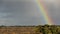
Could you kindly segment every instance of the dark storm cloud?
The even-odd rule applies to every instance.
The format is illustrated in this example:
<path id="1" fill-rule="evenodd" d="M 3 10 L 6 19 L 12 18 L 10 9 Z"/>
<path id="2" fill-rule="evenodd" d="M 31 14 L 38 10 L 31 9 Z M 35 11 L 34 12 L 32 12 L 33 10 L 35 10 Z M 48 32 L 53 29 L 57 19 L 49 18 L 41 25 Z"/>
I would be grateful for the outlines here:
<path id="1" fill-rule="evenodd" d="M 45 23 L 42 23 L 43 22 L 43 19 L 40 13 L 39 13 L 40 11 L 37 9 L 38 7 L 37 7 L 37 4 L 35 0 L 1 0 L 1 2 L 0 2 L 0 25 L 39 25 L 39 24 L 45 24 Z M 59 18 L 60 18 L 60 8 L 59 8 L 60 6 L 59 5 L 56 5 L 56 3 L 55 2 L 52 2 L 53 3 L 47 1 L 45 3 L 47 7 L 49 15 L 52 18 L 52 20 L 57 22 L 57 24 L 60 24 L 60 23 L 59 23 L 60 21 L 59 21 L 60 19 Z M 42 21 L 42 22 L 41 22 Z M 55 24 L 56 24 L 56 23 Z"/>
<path id="2" fill-rule="evenodd" d="M 34 25 L 41 24 L 40 21 L 40 19 L 38 15 L 37 17 L 38 13 L 35 11 L 37 11 L 35 1 L 29 0 L 24 1 L 26 0 L 2 0 L 2 2 L 0 4 L 0 15 L 1 13 L 0 18 L 0 24 L 3 25 Z M 36 14 L 36 15 L 35 16 L 35 14 Z M 1 17 L 1 15 L 2 15 L 2 16 Z"/>

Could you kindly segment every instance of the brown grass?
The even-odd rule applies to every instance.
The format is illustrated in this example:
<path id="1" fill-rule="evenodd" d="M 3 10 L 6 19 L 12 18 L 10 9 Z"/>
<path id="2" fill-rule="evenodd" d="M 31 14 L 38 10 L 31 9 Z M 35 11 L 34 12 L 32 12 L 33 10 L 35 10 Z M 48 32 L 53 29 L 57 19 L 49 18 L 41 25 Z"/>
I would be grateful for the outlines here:
<path id="1" fill-rule="evenodd" d="M 18 27 L 12 26 L 14 27 L 0 27 L 0 34 L 34 34 L 35 32 L 34 31 L 34 27 L 30 26 L 24 26 Z"/>

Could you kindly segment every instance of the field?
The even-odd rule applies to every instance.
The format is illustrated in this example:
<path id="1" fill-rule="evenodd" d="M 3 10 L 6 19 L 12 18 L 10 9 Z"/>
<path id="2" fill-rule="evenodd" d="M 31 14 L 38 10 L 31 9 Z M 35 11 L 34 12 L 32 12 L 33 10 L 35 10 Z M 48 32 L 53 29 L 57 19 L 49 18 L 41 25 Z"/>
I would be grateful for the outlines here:
<path id="1" fill-rule="evenodd" d="M 60 34 L 60 25 L 39 25 L 37 26 L 0 26 L 0 34 Z"/>
<path id="2" fill-rule="evenodd" d="M 34 34 L 34 28 L 36 27 L 32 26 L 1 26 L 0 29 L 0 34 Z"/>

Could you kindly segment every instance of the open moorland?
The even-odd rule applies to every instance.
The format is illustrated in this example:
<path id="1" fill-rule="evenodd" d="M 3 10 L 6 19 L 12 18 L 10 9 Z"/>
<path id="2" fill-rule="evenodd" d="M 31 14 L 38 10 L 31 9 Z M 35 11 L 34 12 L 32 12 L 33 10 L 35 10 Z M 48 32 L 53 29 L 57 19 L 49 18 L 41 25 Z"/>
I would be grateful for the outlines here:
<path id="1" fill-rule="evenodd" d="M 0 26 L 0 34 L 60 34 L 60 25 L 49 25 L 45 24 L 47 25 L 43 25 L 33 26 Z"/>

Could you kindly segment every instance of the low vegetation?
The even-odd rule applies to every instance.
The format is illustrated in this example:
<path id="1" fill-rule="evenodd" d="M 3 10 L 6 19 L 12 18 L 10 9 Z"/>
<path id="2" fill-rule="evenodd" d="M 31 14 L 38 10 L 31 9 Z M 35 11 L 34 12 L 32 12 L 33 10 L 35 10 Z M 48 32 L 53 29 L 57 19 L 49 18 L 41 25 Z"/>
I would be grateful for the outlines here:
<path id="1" fill-rule="evenodd" d="M 8 34 L 8 33 L 13 34 L 60 34 L 60 25 L 51 25 L 45 24 L 47 25 L 43 25 L 33 26 L 3 26 L 5 25 L 0 26 L 0 34 Z M 2 32 L 3 32 L 4 33 L 2 33 Z"/>
<path id="2" fill-rule="evenodd" d="M 60 34 L 60 25 L 49 25 L 45 24 L 47 25 L 40 25 L 36 26 L 34 30 L 35 30 L 36 34 Z"/>

